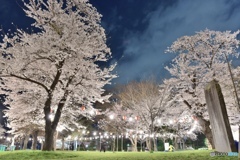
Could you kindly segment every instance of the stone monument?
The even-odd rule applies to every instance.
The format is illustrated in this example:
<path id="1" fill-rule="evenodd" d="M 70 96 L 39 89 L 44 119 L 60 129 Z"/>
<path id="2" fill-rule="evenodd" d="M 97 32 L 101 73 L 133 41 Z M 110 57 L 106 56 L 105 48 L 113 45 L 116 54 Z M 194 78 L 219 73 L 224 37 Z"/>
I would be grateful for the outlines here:
<path id="1" fill-rule="evenodd" d="M 230 126 L 226 108 L 223 95 L 222 94 L 220 86 L 216 80 L 212 80 L 204 89 L 207 106 L 213 137 L 213 139 L 215 146 L 216 151 L 221 152 L 236 152 L 236 148 L 234 142 L 233 137 Z"/>

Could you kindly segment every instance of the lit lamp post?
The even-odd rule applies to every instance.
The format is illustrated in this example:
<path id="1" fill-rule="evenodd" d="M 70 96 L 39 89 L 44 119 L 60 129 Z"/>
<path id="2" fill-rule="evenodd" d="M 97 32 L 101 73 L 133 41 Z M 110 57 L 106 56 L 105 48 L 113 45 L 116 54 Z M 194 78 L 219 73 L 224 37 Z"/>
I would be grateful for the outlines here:
<path id="1" fill-rule="evenodd" d="M 99 133 L 100 145 L 100 151 L 101 149 L 101 133 Z"/>
<path id="2" fill-rule="evenodd" d="M 117 140 L 117 146 L 116 150 L 118 153 L 118 129 L 117 132 L 116 136 Z"/>
<path id="3" fill-rule="evenodd" d="M 93 132 L 93 135 L 95 139 L 97 139 L 96 136 L 97 133 L 95 132 Z M 96 150 L 97 152 L 97 141 L 95 141 Z"/>
<path id="4" fill-rule="evenodd" d="M 70 146 L 71 136 L 70 134 L 67 138 L 69 143 L 68 144 L 68 150 L 70 150 Z"/>
<path id="5" fill-rule="evenodd" d="M 77 151 L 78 140 L 78 136 L 77 135 L 74 139 L 74 151 Z"/>
<path id="6" fill-rule="evenodd" d="M 123 133 L 121 133 L 121 150 L 123 153 Z"/>
<path id="7" fill-rule="evenodd" d="M 113 120 L 114 119 L 114 115 L 112 114 L 109 116 L 110 120 Z M 117 152 L 118 150 L 118 135 L 117 137 Z M 113 139 L 114 141 L 114 147 L 115 145 L 115 135 Z M 115 150 L 115 146 L 113 149 Z"/>
<path id="8" fill-rule="evenodd" d="M 142 147 L 143 135 L 143 131 L 142 130 L 138 133 L 140 133 L 139 138 L 140 136 L 141 149 L 141 153 L 142 151 Z"/>

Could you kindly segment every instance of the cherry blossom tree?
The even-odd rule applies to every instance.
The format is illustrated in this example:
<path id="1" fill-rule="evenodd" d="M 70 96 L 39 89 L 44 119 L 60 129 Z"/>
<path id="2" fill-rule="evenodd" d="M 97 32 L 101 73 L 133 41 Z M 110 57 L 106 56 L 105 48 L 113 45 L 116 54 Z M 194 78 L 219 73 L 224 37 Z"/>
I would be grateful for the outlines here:
<path id="1" fill-rule="evenodd" d="M 169 91 L 168 93 L 168 86 L 163 85 L 163 86 L 158 85 L 157 83 L 151 80 L 146 80 L 148 81 L 138 82 L 134 82 L 130 83 L 123 87 L 121 93 L 120 91 L 119 96 L 124 107 L 126 107 L 135 112 L 135 115 L 138 116 L 142 123 L 141 125 L 148 129 L 145 130 L 145 134 L 148 134 L 149 136 L 147 139 L 147 146 L 152 152 L 153 148 L 156 150 L 156 144 L 154 140 L 156 135 L 155 123 L 159 120 L 158 119 L 166 115 L 165 110 L 165 109 L 171 105 L 171 95 Z"/>
<path id="2" fill-rule="evenodd" d="M 187 138 L 196 139 L 196 132 L 200 132 L 200 128 L 197 122 L 193 118 L 191 114 L 187 111 L 187 107 L 180 101 L 178 101 L 178 97 L 174 95 L 174 88 L 170 88 L 168 83 L 166 82 L 162 85 L 158 85 L 152 81 L 148 81 L 144 82 L 133 82 L 128 84 L 123 87 L 119 87 L 117 92 L 118 96 L 116 96 L 115 100 L 118 99 L 118 103 L 113 103 L 111 108 L 107 109 L 104 115 L 107 116 L 99 121 L 100 126 L 103 130 L 107 130 L 109 132 L 114 132 L 121 128 L 121 132 L 126 132 L 126 137 L 131 141 L 132 151 L 137 151 L 137 142 L 141 143 L 145 142 L 150 151 L 153 144 L 156 151 L 156 144 L 153 140 L 159 138 L 166 139 L 170 138 L 175 140 L 180 139 Z M 181 109 L 178 108 L 179 105 L 182 105 Z M 151 108 L 155 108 L 151 110 Z M 153 120 L 151 119 L 153 116 Z"/>
<path id="3" fill-rule="evenodd" d="M 202 129 L 198 122 L 198 120 L 193 116 L 192 115 L 187 108 L 183 106 L 184 104 L 180 102 L 181 103 L 176 103 L 176 105 L 174 105 L 168 108 L 167 111 L 168 115 L 166 116 L 170 118 L 171 119 L 165 119 L 161 120 L 163 124 L 159 125 L 162 127 L 164 127 L 171 131 L 167 131 L 169 132 L 164 131 L 163 133 L 166 135 L 166 133 L 170 134 L 170 138 L 174 140 L 175 149 L 177 150 L 178 148 L 177 142 L 180 141 L 184 142 L 187 138 L 189 138 L 193 140 L 196 140 L 197 138 L 197 133 L 201 133 L 202 131 Z M 159 137 L 165 138 L 167 138 L 163 136 L 161 136 Z M 182 104 L 182 108 L 181 106 Z"/>
<path id="4" fill-rule="evenodd" d="M 230 58 L 238 55 L 237 49 L 240 42 L 236 38 L 239 33 L 239 31 L 233 33 L 229 31 L 222 32 L 218 31 L 212 31 L 207 29 L 199 32 L 192 36 L 184 36 L 180 38 L 176 41 L 168 48 L 167 52 L 179 53 L 177 57 L 173 61 L 170 67 L 165 67 L 175 79 L 176 78 L 174 83 L 176 88 L 179 92 L 181 99 L 192 113 L 198 120 L 199 124 L 202 126 L 203 132 L 206 136 L 213 147 L 214 148 L 213 140 L 208 116 L 206 106 L 206 104 L 203 91 L 206 84 L 214 79 L 218 80 L 220 84 L 225 81 L 230 81 L 228 67 L 226 62 L 226 58 Z"/>
<path id="5" fill-rule="evenodd" d="M 25 92 L 29 94 L 40 93 L 41 97 L 32 107 L 38 107 L 43 109 L 45 124 L 45 142 L 43 150 L 53 150 L 53 137 L 63 112 L 68 111 L 70 117 L 75 111 L 72 104 L 80 104 L 78 111 L 81 114 L 87 111 L 93 111 L 92 104 L 96 101 L 102 102 L 110 97 L 108 96 L 101 96 L 104 91 L 103 86 L 110 83 L 111 79 L 116 76 L 109 73 L 114 69 L 114 65 L 107 68 L 103 68 L 99 67 L 97 62 L 104 62 L 108 60 L 111 53 L 106 44 L 106 38 L 104 30 L 100 25 L 101 16 L 91 4 L 86 0 L 59 1 L 51 0 L 46 1 L 40 0 L 30 0 L 28 3 L 24 1 L 24 10 L 27 16 L 34 19 L 32 26 L 36 28 L 37 32 L 27 32 L 20 29 L 13 33 L 4 35 L 3 41 L 0 45 L 0 50 L 2 55 L 0 58 L 0 66 L 1 88 L 1 94 L 8 94 L 9 98 L 5 102 L 12 107 L 20 93 Z M 53 119 L 49 118 L 53 109 L 55 110 Z M 87 109 L 79 110 L 83 105 Z M 27 107 L 23 110 L 30 110 Z"/>
<path id="6" fill-rule="evenodd" d="M 105 111 L 104 113 L 105 117 L 100 120 L 99 121 L 99 127 L 104 130 L 110 132 L 115 133 L 117 137 L 119 134 L 119 132 L 121 136 L 124 136 L 130 140 L 131 144 L 131 150 L 133 151 L 137 151 L 137 144 L 140 132 L 148 129 L 143 124 L 143 122 L 135 111 L 123 106 L 121 103 L 113 103 L 113 106 Z"/>

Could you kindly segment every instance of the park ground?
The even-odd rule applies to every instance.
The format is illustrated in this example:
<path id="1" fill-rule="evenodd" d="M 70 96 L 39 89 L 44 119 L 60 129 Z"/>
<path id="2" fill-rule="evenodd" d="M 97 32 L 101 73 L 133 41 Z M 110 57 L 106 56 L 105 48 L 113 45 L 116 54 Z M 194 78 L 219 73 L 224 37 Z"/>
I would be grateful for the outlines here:
<path id="1" fill-rule="evenodd" d="M 115 152 L 115 153 L 107 151 L 108 152 L 90 151 L 57 151 L 53 152 L 37 151 L 28 150 L 26 151 L 4 151 L 0 152 L 0 159 L 3 160 L 57 160 L 111 160 L 217 160 L 215 159 L 224 160 L 237 160 L 238 158 L 239 157 L 221 156 L 215 157 L 211 157 L 210 154 L 212 151 L 207 150 L 201 151 L 187 151 L 165 152 L 156 152 L 152 153 L 148 152 Z"/>

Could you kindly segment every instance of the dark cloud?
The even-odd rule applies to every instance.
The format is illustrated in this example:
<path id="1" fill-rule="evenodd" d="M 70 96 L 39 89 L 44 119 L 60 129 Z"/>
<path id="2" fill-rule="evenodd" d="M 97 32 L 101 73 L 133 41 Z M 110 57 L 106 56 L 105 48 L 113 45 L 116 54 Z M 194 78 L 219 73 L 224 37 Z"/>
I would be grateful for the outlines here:
<path id="1" fill-rule="evenodd" d="M 206 29 L 217 30 L 223 31 L 228 30 L 237 31 L 240 27 L 239 19 L 240 21 L 240 1 L 236 0 L 232 0 L 228 1 L 224 0 L 200 0 L 196 1 L 188 0 L 179 0 L 174 3 L 168 4 L 160 3 L 156 9 L 145 15 L 142 20 L 146 22 L 147 20 L 147 27 L 141 32 L 133 30 L 126 30 L 123 39 L 123 47 L 124 47 L 122 60 L 120 60 L 116 70 L 119 75 L 117 82 L 126 82 L 143 77 L 144 78 L 154 74 L 162 78 L 166 76 L 165 66 L 170 62 L 174 55 L 164 53 L 165 50 L 178 38 L 185 35 L 191 35 L 198 31 Z M 151 3 L 151 1 L 145 1 L 145 3 Z"/>

